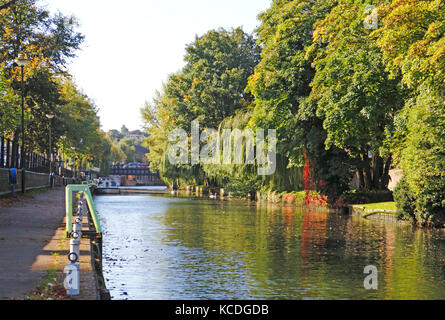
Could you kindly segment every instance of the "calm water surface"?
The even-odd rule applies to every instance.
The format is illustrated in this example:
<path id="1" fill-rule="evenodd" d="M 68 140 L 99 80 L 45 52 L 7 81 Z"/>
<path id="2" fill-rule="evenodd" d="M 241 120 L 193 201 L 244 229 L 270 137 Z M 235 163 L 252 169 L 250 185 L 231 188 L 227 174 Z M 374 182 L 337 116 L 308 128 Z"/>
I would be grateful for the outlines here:
<path id="1" fill-rule="evenodd" d="M 407 225 L 365 220 L 354 216 L 342 217 L 335 214 L 305 211 L 297 209 L 264 204 L 258 205 L 242 201 L 226 201 L 158 195 L 115 195 L 111 196 L 97 196 L 95 200 L 104 233 L 104 275 L 113 299 L 148 299 L 152 300 L 195 299 L 445 299 L 445 235 L 443 231 L 415 229 Z M 363 284 L 365 276 L 364 267 L 368 265 L 375 265 L 378 269 L 378 290 L 365 290 Z"/>

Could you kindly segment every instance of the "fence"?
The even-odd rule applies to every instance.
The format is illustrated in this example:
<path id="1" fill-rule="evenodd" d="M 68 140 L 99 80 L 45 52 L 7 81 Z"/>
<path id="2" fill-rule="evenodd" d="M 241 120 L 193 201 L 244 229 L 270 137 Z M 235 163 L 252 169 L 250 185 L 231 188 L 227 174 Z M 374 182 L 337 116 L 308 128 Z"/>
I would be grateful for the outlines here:
<path id="1" fill-rule="evenodd" d="M 38 173 L 50 173 L 50 160 L 45 156 L 21 147 L 17 141 L 11 140 L 0 135 L 0 168 L 16 168 Z M 53 161 L 51 165 L 52 171 L 64 177 L 73 177 L 73 172 L 62 166 L 60 161 Z"/>

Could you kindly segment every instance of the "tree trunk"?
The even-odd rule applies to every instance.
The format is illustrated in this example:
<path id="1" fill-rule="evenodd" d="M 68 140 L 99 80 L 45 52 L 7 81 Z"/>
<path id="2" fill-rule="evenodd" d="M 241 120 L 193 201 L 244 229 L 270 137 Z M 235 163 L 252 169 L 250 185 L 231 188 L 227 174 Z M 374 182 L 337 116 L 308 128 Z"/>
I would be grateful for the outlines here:
<path id="1" fill-rule="evenodd" d="M 380 157 L 373 155 L 372 158 L 372 189 L 380 189 L 381 183 L 381 178 L 383 174 L 383 159 Z"/>
<path id="2" fill-rule="evenodd" d="M 390 155 L 386 160 L 383 169 L 383 171 L 380 184 L 380 189 L 387 189 L 388 187 L 390 177 L 389 174 L 389 170 L 391 166 L 392 161 L 392 157 Z"/>
<path id="3" fill-rule="evenodd" d="M 383 190 L 387 188 L 389 181 L 389 169 L 391 165 L 392 158 L 390 157 L 384 159 L 381 157 L 373 155 L 372 159 L 369 159 L 368 154 L 362 156 L 362 163 L 361 168 L 358 168 L 359 180 L 359 184 L 361 189 L 370 190 Z"/>
<path id="4" fill-rule="evenodd" d="M 357 168 L 358 180 L 359 189 L 363 189 L 365 185 L 363 170 L 362 168 Z"/>
<path id="5" fill-rule="evenodd" d="M 364 178 L 364 189 L 369 190 L 373 189 L 372 188 L 372 177 L 371 170 L 370 161 L 367 154 L 363 156 L 363 160 L 364 166 L 363 164 Z"/>

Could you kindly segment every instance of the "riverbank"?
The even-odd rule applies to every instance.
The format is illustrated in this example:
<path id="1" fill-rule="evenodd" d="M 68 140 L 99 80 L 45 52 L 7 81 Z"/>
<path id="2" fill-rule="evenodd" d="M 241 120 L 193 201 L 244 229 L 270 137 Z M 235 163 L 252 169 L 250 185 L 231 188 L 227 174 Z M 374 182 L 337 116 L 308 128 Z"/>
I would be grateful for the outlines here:
<path id="1" fill-rule="evenodd" d="M 65 190 L 62 186 L 51 190 L 46 189 L 20 196 L 16 199 L 3 197 L 0 201 L 0 254 L 2 258 L 0 262 L 0 299 L 53 299 L 52 291 L 62 292 L 64 276 L 63 270 L 68 261 L 66 257 L 69 251 L 69 241 L 65 236 Z M 81 295 L 76 297 L 69 297 L 62 295 L 56 295 L 61 299 L 86 300 L 98 300 L 95 275 L 92 265 L 90 241 L 82 238 L 80 263 L 81 271 Z M 48 291 L 49 295 L 39 291 L 43 289 L 54 289 Z"/>
<path id="2" fill-rule="evenodd" d="M 245 200 L 269 203 L 279 205 L 288 206 L 319 211 L 334 211 L 343 214 L 353 214 L 362 218 L 370 220 L 374 220 L 385 221 L 395 223 L 404 223 L 413 224 L 413 221 L 402 220 L 398 219 L 397 210 L 395 202 L 391 201 L 361 204 L 349 204 L 339 208 L 332 208 L 327 205 L 326 198 L 314 192 L 310 192 L 307 196 L 306 191 L 280 192 L 275 191 L 265 192 L 258 192 L 247 197 L 237 197 L 228 192 L 223 189 L 215 190 L 199 187 L 190 186 L 185 190 L 181 190 L 187 194 L 193 194 L 201 196 L 208 196 L 213 198 L 226 199 Z"/>

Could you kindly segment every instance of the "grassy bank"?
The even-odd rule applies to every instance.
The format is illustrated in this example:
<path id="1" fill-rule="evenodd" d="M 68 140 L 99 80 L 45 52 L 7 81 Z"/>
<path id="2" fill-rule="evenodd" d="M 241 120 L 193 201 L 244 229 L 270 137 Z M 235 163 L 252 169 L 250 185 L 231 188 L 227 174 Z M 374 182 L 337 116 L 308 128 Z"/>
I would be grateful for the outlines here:
<path id="1" fill-rule="evenodd" d="M 396 204 L 395 202 L 381 202 L 377 203 L 372 203 L 366 204 L 352 205 L 362 207 L 366 210 L 366 209 L 371 210 L 377 210 L 394 211 L 394 213 L 395 213 L 397 209 Z"/>

